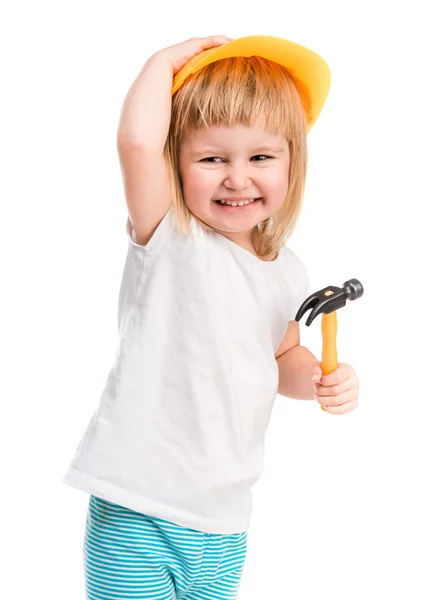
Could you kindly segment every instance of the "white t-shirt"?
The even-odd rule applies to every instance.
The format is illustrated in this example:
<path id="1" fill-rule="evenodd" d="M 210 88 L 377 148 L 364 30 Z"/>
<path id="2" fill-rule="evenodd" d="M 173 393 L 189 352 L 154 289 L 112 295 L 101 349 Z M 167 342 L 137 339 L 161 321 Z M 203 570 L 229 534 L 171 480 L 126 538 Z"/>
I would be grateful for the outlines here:
<path id="1" fill-rule="evenodd" d="M 264 457 L 264 439 L 278 386 L 278 366 L 274 355 L 300 305 L 309 293 L 307 271 L 301 259 L 284 245 L 275 261 L 264 261 L 217 232 L 205 232 L 196 219 L 191 218 L 191 235 L 179 235 L 171 208 L 160 223 L 146 246 L 138 245 L 131 224 L 127 222 L 128 250 L 120 288 L 118 311 L 119 342 L 117 352 L 98 406 L 80 442 L 63 482 L 73 487 L 136 511 L 209 533 L 236 533 L 248 530 L 252 508 L 252 487 L 262 474 Z"/>

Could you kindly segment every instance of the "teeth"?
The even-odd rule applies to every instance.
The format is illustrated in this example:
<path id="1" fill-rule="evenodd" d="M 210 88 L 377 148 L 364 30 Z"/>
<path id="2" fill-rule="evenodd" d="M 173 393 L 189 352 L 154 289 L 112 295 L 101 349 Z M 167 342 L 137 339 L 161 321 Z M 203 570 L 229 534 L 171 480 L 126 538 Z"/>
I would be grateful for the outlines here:
<path id="1" fill-rule="evenodd" d="M 239 203 L 226 201 L 220 200 L 220 203 L 224 205 L 224 204 L 230 206 L 243 206 L 254 202 L 256 200 L 254 199 L 250 199 L 245 201 L 240 201 Z"/>

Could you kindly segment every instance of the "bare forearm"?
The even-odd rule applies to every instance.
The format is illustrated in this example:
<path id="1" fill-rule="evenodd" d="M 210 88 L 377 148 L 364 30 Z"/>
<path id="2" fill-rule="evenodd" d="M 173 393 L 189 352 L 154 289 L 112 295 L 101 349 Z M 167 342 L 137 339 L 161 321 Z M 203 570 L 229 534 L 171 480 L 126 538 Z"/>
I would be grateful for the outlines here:
<path id="1" fill-rule="evenodd" d="M 313 385 L 311 379 L 311 373 L 313 368 L 316 364 L 320 365 L 320 361 L 304 346 L 299 345 L 292 348 L 286 352 L 277 359 L 279 370 L 279 375 L 278 394 L 294 399 L 309 400 L 314 399 L 314 394 Z"/>
<path id="2" fill-rule="evenodd" d="M 163 152 L 169 129 L 171 114 L 173 67 L 171 62 L 162 56 L 154 54 L 147 61 L 131 86 L 124 101 L 121 112 L 118 130 L 117 139 L 119 146 L 139 146 L 153 152 Z"/>

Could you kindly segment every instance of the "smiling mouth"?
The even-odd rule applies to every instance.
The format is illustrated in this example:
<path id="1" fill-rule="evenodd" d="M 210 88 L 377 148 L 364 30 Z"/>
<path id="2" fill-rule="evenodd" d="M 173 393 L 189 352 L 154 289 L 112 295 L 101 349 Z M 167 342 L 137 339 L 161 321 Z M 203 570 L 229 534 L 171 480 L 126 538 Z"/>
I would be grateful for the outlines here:
<path id="1" fill-rule="evenodd" d="M 248 208 L 257 204 L 262 200 L 262 198 L 258 198 L 253 201 L 254 202 L 249 202 L 245 204 L 241 205 L 238 204 L 234 205 L 223 203 L 219 200 L 215 200 L 214 203 L 221 207 L 221 208 L 235 210 Z"/>

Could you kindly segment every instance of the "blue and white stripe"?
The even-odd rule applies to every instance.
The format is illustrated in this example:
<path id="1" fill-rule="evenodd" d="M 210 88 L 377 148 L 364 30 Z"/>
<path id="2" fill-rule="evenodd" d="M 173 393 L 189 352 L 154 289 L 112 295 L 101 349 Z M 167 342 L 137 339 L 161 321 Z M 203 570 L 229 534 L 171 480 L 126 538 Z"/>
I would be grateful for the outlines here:
<path id="1" fill-rule="evenodd" d="M 247 543 L 247 532 L 231 534 L 213 534 L 186 528 L 159 518 L 139 513 L 91 495 L 87 514 L 84 545 L 84 560 L 86 595 L 87 600 L 236 600 L 245 560 Z"/>

